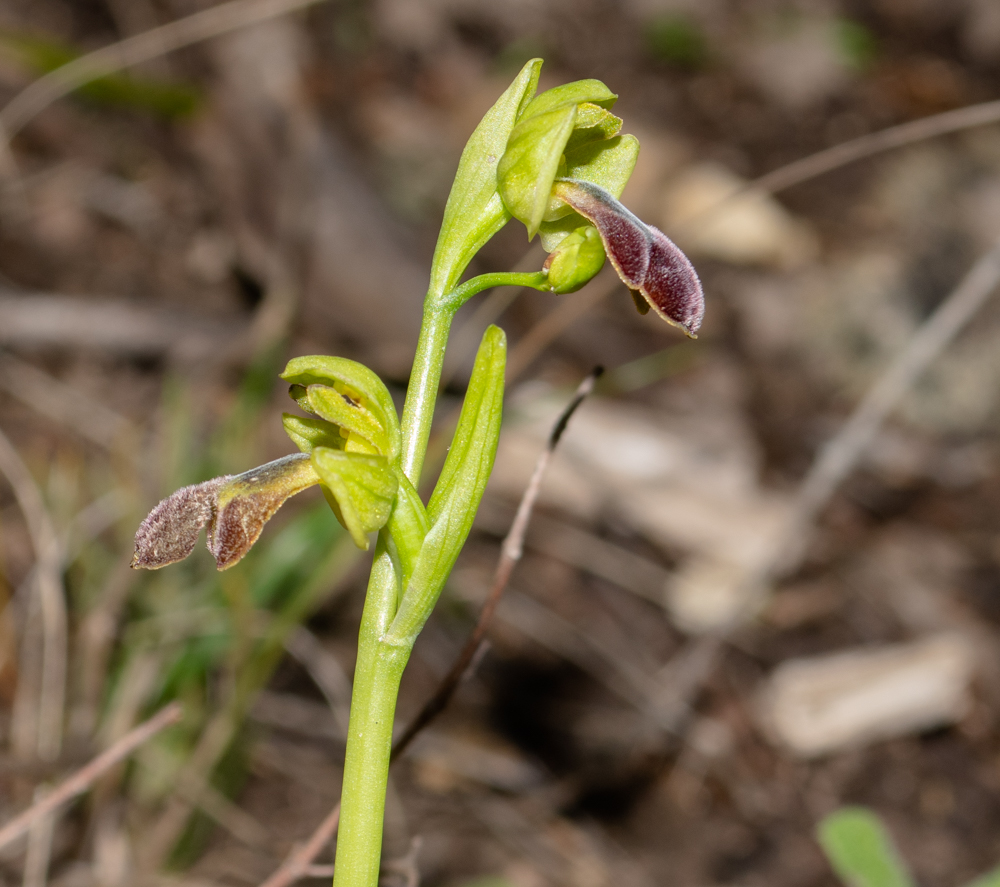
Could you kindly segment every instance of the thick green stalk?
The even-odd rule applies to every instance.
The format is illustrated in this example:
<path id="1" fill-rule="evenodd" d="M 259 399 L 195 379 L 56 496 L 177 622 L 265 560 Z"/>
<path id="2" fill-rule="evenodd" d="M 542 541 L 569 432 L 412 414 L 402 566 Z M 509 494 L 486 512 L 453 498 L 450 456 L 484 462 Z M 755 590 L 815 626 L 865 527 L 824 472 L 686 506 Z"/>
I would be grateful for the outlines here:
<path id="1" fill-rule="evenodd" d="M 336 854 L 334 887 L 377 887 L 380 867 L 386 786 L 390 759 L 394 714 L 400 679 L 410 652 L 409 648 L 391 647 L 380 640 L 397 608 L 398 582 L 391 559 L 380 540 L 371 574 L 361 625 L 356 669 L 354 679 L 341 802 L 341 814 Z"/>
<path id="2" fill-rule="evenodd" d="M 387 631 L 400 606 L 401 582 L 381 537 L 374 560 L 362 620 L 352 696 L 333 887 L 377 887 L 380 864 L 386 788 L 392 741 L 393 718 L 400 681 L 415 638 L 407 637 L 404 644 L 386 644 Z M 435 407 L 449 330 L 456 310 L 473 295 L 496 285 L 514 285 L 544 288 L 545 274 L 496 273 L 473 278 L 443 297 L 428 294 L 403 415 L 401 468 L 415 487 L 419 482 Z M 415 624 L 422 625 L 429 613 L 417 613 Z M 437 597 L 429 596 L 428 610 Z"/>

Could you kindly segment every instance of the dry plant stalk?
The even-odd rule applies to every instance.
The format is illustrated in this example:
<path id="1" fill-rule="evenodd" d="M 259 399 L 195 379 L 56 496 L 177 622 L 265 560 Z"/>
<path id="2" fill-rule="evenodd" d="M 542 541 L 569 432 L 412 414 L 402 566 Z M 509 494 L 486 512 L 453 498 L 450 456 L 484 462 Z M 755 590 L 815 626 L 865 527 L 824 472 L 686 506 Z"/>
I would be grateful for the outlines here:
<path id="1" fill-rule="evenodd" d="M 180 703 L 173 702 L 155 715 L 129 732 L 113 745 L 67 779 L 27 810 L 0 829 L 0 849 L 27 833 L 34 823 L 55 812 L 62 804 L 83 793 L 101 776 L 166 727 L 179 723 L 183 715 Z"/>
<path id="2" fill-rule="evenodd" d="M 33 583 L 37 591 L 43 629 L 41 681 L 34 735 L 35 752 L 43 760 L 54 760 L 60 752 L 63 732 L 63 715 L 65 703 L 68 637 L 66 605 L 62 581 L 62 551 L 58 535 L 37 486 L 20 456 L 7 437 L 0 431 L 0 471 L 9 481 L 26 522 L 36 559 Z"/>

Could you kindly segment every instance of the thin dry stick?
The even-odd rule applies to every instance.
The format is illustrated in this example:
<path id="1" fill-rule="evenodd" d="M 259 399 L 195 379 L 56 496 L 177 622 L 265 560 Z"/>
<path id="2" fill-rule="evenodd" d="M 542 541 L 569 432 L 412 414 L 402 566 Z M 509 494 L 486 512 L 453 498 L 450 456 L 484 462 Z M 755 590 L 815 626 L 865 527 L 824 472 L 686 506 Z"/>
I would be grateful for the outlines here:
<path id="1" fill-rule="evenodd" d="M 1000 101 L 992 101 L 946 112 L 912 121 L 859 137 L 805 157 L 765 174 L 750 183 L 747 189 L 775 193 L 866 157 L 939 136 L 1000 121 Z"/>
<path id="2" fill-rule="evenodd" d="M 522 556 L 524 539 L 532 510 L 539 494 L 544 473 L 555 449 L 572 415 L 591 391 L 604 369 L 597 367 L 579 386 L 573 398 L 557 421 L 521 501 L 510 531 L 503 544 L 492 587 L 471 635 L 436 692 L 394 745 L 391 760 L 396 760 L 417 735 L 446 707 L 463 678 L 478 661 L 486 630 L 515 565 Z M 340 806 L 339 802 L 305 844 L 293 852 L 261 887 L 286 887 L 308 874 L 315 857 L 334 836 L 339 822 Z"/>
<path id="3" fill-rule="evenodd" d="M 59 785 L 37 803 L 0 829 L 0 849 L 6 846 L 27 832 L 33 823 L 54 812 L 63 804 L 86 791 L 101 775 L 113 767 L 163 729 L 180 721 L 182 717 L 182 709 L 179 703 L 173 702 L 151 718 L 128 733 L 112 746 Z"/>
<path id="4" fill-rule="evenodd" d="M 0 471 L 9 481 L 26 522 L 36 558 L 35 584 L 37 588 L 43 627 L 42 674 L 37 723 L 36 746 L 39 757 L 44 760 L 54 760 L 61 750 L 67 663 L 67 615 L 61 575 L 61 548 L 58 535 L 36 484 L 17 451 L 0 430 Z"/>
<path id="5" fill-rule="evenodd" d="M 522 557 L 524 539 L 529 521 L 540 491 L 543 478 L 553 454 L 574 412 L 591 392 L 603 369 L 598 366 L 579 386 L 572 400 L 557 420 L 522 498 L 510 530 L 503 543 L 491 588 L 472 633 L 436 692 L 394 744 L 392 751 L 392 760 L 398 759 L 420 731 L 426 727 L 448 704 L 483 644 L 486 631 L 515 566 Z"/>
<path id="6" fill-rule="evenodd" d="M 335 835 L 339 824 L 340 804 L 338 803 L 321 823 L 306 843 L 294 851 L 276 871 L 260 887 L 287 887 L 307 874 L 314 859 Z"/>
<path id="7" fill-rule="evenodd" d="M 790 533 L 802 541 L 820 510 L 827 504 L 836 489 L 855 466 L 890 413 L 931 363 L 968 323 L 1000 283 L 1000 239 L 979 259 L 949 295 L 918 329 L 902 352 L 894 359 L 871 388 L 836 435 L 823 447 L 800 486 L 796 495 Z M 802 545 L 791 545 L 795 550 Z M 789 568 L 784 563 L 779 568 Z"/>
<path id="8" fill-rule="evenodd" d="M 315 4 L 322 0 L 232 0 L 222 4 L 123 40 L 80 57 L 50 72 L 32 83 L 14 97 L 0 112 L 0 165 L 5 173 L 14 169 L 9 149 L 10 140 L 35 116 L 54 102 L 86 83 L 199 42 Z"/>
<path id="9" fill-rule="evenodd" d="M 714 204 L 677 223 L 675 227 L 679 232 L 689 234 L 691 230 L 705 224 L 734 201 L 749 194 L 774 194 L 859 160 L 936 137 L 993 123 L 1000 122 L 1000 101 L 992 101 L 929 116 L 865 135 L 796 160 L 761 176 L 736 189 Z"/>

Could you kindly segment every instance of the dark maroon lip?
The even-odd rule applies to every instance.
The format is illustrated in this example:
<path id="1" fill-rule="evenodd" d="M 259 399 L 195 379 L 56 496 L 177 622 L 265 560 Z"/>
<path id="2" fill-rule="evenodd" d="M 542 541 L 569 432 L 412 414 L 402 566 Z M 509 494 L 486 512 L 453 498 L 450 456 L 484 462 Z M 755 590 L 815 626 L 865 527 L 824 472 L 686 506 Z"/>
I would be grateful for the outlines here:
<path id="1" fill-rule="evenodd" d="M 558 179 L 554 185 L 553 194 L 571 206 L 597 228 L 607 253 L 622 281 L 631 289 L 640 293 L 657 313 L 667 321 L 682 328 L 688 335 L 694 337 L 701 325 L 704 314 L 704 294 L 697 272 L 684 253 L 660 230 L 643 222 L 606 190 L 595 184 L 573 179 Z"/>

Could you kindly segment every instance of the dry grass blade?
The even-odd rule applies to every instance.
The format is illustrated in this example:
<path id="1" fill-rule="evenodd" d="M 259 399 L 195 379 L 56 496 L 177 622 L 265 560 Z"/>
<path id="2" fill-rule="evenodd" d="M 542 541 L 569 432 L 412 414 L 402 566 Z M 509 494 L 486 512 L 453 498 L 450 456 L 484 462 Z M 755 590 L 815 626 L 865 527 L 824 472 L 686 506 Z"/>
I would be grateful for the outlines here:
<path id="1" fill-rule="evenodd" d="M 27 832 L 35 822 L 54 812 L 63 804 L 85 791 L 102 775 L 163 729 L 180 721 L 182 717 L 182 710 L 179 703 L 172 703 L 145 722 L 141 724 L 54 789 L 37 803 L 0 829 L 0 848 L 6 846 Z"/>
<path id="2" fill-rule="evenodd" d="M 760 177 L 749 184 L 747 189 L 775 193 L 864 158 L 939 136 L 1000 121 L 1000 101 L 991 101 L 954 110 L 912 121 L 862 136 L 792 162 Z"/>
<path id="3" fill-rule="evenodd" d="M 322 0 L 233 0 L 131 37 L 82 56 L 50 72 L 32 83 L 14 97 L 0 112 L 0 163 L 8 169 L 1 170 L 8 174 L 13 168 L 9 147 L 10 140 L 35 116 L 54 102 L 86 83 L 187 46 L 315 4 Z"/>
<path id="4" fill-rule="evenodd" d="M 50 814 L 36 820 L 30 827 L 28 835 L 28 843 L 23 872 L 22 887 L 45 887 L 51 856 L 55 817 Z M 42 802 L 47 792 L 43 785 L 36 788 L 34 799 L 36 803 Z"/>
<path id="5" fill-rule="evenodd" d="M 37 589 L 43 626 L 42 672 L 35 739 L 37 755 L 44 760 L 54 760 L 61 750 L 67 666 L 67 616 L 61 572 L 62 557 L 59 537 L 36 484 L 20 456 L 7 437 L 0 431 L 0 471 L 9 481 L 26 522 L 36 557 L 35 585 Z"/>

